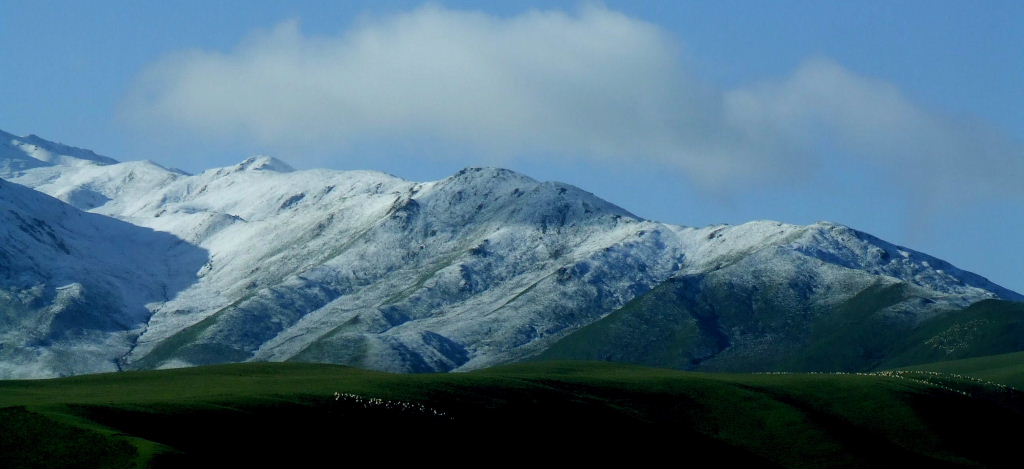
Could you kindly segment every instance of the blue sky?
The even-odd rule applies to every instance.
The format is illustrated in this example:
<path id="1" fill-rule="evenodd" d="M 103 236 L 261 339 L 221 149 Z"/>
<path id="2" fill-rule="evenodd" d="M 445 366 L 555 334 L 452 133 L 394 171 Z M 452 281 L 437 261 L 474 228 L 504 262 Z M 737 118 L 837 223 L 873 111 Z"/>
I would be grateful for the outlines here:
<path id="1" fill-rule="evenodd" d="M 146 159 L 192 171 L 230 164 L 256 152 L 277 156 L 299 167 L 377 169 L 415 180 L 437 179 L 469 165 L 505 166 L 542 179 L 573 183 L 645 217 L 691 226 L 770 219 L 802 224 L 822 220 L 837 221 L 945 259 L 1019 291 L 1024 291 L 1024 188 L 1024 88 L 1024 2 L 869 2 L 434 2 L 154 2 L 58 2 L 6 0 L 0 4 L 0 129 L 19 134 L 33 133 L 125 160 Z"/>

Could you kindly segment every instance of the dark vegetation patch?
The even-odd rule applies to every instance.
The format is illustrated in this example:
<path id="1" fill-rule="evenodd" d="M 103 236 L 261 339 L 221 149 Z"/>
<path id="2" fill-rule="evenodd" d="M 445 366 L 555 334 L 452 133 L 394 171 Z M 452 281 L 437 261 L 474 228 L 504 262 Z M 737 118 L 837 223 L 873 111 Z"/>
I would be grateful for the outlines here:
<path id="1" fill-rule="evenodd" d="M 120 467 L 138 464 L 152 467 L 382 464 L 421 465 L 742 465 L 800 467 L 900 465 L 1001 465 L 1017 460 L 1013 439 L 1024 420 L 1019 394 L 977 380 L 920 372 L 903 375 L 805 374 L 703 374 L 598 362 L 550 362 L 514 365 L 470 373 L 397 375 L 336 366 L 295 363 L 232 364 L 187 369 L 116 373 L 49 380 L 0 381 L 0 442 L 4 467 L 35 466 Z"/>
<path id="2" fill-rule="evenodd" d="M 8 468 L 59 467 L 98 467 L 113 468 L 134 467 L 138 456 L 137 448 L 125 439 L 80 426 L 68 424 L 29 410 L 22 406 L 0 407 L 0 467 Z"/>

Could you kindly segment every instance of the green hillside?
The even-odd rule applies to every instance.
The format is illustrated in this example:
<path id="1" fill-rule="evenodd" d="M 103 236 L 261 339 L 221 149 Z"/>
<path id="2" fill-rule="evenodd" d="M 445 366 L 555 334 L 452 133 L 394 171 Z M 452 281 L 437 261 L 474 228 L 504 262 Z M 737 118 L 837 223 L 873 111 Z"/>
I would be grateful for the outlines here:
<path id="1" fill-rule="evenodd" d="M 919 370 L 962 375 L 1015 387 L 1019 389 L 1024 389 L 1024 352 L 1013 353 L 925 364 L 904 368 L 908 370 Z"/>
<path id="2" fill-rule="evenodd" d="M 1020 351 L 1024 351 L 1024 303 L 987 299 L 961 310 L 947 311 L 919 323 L 897 312 L 900 306 L 928 301 L 917 296 L 913 286 L 902 282 L 871 285 L 842 303 L 820 307 L 792 299 L 802 294 L 786 282 L 766 282 L 763 287 L 745 289 L 712 276 L 697 275 L 671 279 L 600 320 L 590 324 L 554 343 L 536 358 L 540 360 L 598 360 L 668 367 L 687 370 L 744 372 L 763 371 L 869 371 L 923 363 Z"/>
<path id="3" fill-rule="evenodd" d="M 986 356 L 1020 351 L 1024 351 L 1024 303 L 995 300 L 986 300 L 972 305 L 966 309 L 946 314 L 924 322 L 911 333 L 902 343 L 898 354 L 894 354 L 883 366 L 889 367 Z"/>
<path id="4" fill-rule="evenodd" d="M 0 382 L 0 466 L 150 467 L 300 464 L 342 465 L 363 463 L 436 465 L 559 464 L 696 464 L 813 467 L 884 465 L 998 465 L 1016 461 L 1016 431 L 1024 422 L 1021 400 L 1013 390 L 954 377 L 916 371 L 876 374 L 704 374 L 598 362 L 549 362 L 522 364 L 469 373 L 397 375 L 329 365 L 282 363 L 224 365 L 186 369 L 119 373 L 46 380 Z"/>

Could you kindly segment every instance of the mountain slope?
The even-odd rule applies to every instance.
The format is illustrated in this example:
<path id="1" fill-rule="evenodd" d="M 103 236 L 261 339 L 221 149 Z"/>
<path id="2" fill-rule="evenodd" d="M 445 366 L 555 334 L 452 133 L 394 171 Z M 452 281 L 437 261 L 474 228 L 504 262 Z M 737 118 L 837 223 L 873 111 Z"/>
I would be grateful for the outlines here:
<path id="1" fill-rule="evenodd" d="M 947 328 L 979 326 L 975 307 L 963 309 L 984 297 L 975 290 L 981 287 L 1005 299 L 1020 300 L 1021 296 L 929 256 L 896 246 L 840 225 L 823 223 L 795 229 L 774 241 L 728 256 L 720 256 L 710 270 L 683 272 L 606 317 L 562 339 L 537 357 L 541 359 L 597 359 L 690 369 L 726 371 L 864 371 L 894 365 L 947 359 L 931 335 Z M 1010 325 L 1024 319 L 1021 303 L 1005 302 L 1011 309 L 992 323 L 991 329 L 1004 329 L 1004 336 L 996 343 L 989 333 L 972 332 L 956 346 L 977 355 L 1024 350 L 1024 331 Z"/>
<path id="2" fill-rule="evenodd" d="M 165 234 L 203 253 L 179 289 L 144 304 L 147 319 L 121 363 L 130 368 L 157 368 L 239 361 L 319 361 L 394 371 L 470 370 L 529 358 L 655 289 L 645 301 L 672 307 L 651 312 L 625 336 L 610 334 L 606 346 L 625 352 L 638 343 L 619 343 L 631 333 L 642 341 L 674 331 L 680 344 L 658 364 L 688 367 L 697 363 L 708 369 L 764 369 L 771 366 L 809 367 L 783 360 L 836 330 L 846 317 L 878 316 L 863 328 L 865 340 L 881 340 L 869 331 L 899 323 L 912 326 L 989 298 L 1020 300 L 1022 296 L 936 259 L 830 222 L 804 226 L 762 221 L 735 226 L 683 227 L 643 220 L 580 189 L 495 168 L 468 168 L 444 180 L 419 183 L 372 171 L 297 170 L 271 157 L 253 157 L 233 166 L 188 175 L 146 162 L 79 164 L 69 160 L 22 170 L 11 179 L 93 212 Z M 182 265 L 171 251 L 156 249 L 152 265 Z M 858 368 L 862 359 L 846 357 L 828 366 Z M 863 301 L 875 289 L 892 299 Z M 152 279 L 161 275 L 146 271 L 138 279 Z M 129 314 L 112 306 L 112 316 Z"/>
<path id="3" fill-rule="evenodd" d="M 464 365 L 479 366 L 509 359 L 500 355 L 614 308 L 669 275 L 682 259 L 677 247 L 659 240 L 674 235 L 575 188 L 536 181 L 505 170 L 470 169 L 437 183 L 416 184 L 377 173 L 357 172 L 284 173 L 235 168 L 205 173 L 152 197 L 157 201 L 132 214 L 161 210 L 159 225 L 212 249 L 211 267 L 193 293 L 215 301 L 224 296 L 237 300 L 197 311 L 187 322 L 179 311 L 165 323 L 159 313 L 136 353 L 145 353 L 149 338 L 162 344 L 142 366 L 158 366 L 171 360 L 202 364 L 229 354 L 235 358 L 324 360 L 399 371 L 450 370 Z M 196 217 L 221 217 L 225 212 L 235 218 L 215 232 L 184 231 L 197 226 Z M 224 195 L 243 185 L 260 197 Z M 247 324 L 265 325 L 259 332 Z"/>
<path id="4" fill-rule="evenodd" d="M 691 298 L 682 292 L 701 288 L 691 279 L 669 281 L 607 316 L 562 339 L 535 358 L 543 360 L 574 359 L 611 361 L 662 366 L 691 370 L 740 371 L 868 371 L 906 365 L 1024 350 L 1024 303 L 998 300 L 986 300 L 962 309 L 941 309 L 935 316 L 921 320 L 906 313 L 910 306 L 933 300 L 915 294 L 913 287 L 902 282 L 871 285 L 846 301 L 824 308 L 807 308 L 792 316 L 785 306 L 770 296 L 745 296 L 733 301 L 725 291 L 703 291 Z M 800 322 L 771 323 L 773 319 L 799 317 Z"/>
<path id="5" fill-rule="evenodd" d="M 136 226 L 112 218 L 80 211 L 46 195 L 0 179 L 0 376 L 46 376 L 115 370 L 117 361 L 132 347 L 136 335 L 149 319 L 148 303 L 165 300 L 188 285 L 195 270 L 204 262 L 205 252 L 171 235 Z"/>

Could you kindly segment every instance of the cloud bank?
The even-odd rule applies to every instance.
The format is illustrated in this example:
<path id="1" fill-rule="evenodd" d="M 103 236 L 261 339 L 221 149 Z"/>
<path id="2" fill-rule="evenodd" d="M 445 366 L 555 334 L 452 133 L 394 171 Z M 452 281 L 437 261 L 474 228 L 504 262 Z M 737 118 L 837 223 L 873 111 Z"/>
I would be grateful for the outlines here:
<path id="1" fill-rule="evenodd" d="M 532 11 L 508 18 L 429 6 L 397 15 L 365 19 L 335 37 L 305 36 L 296 22 L 286 22 L 269 31 L 254 35 L 231 52 L 187 51 L 166 58 L 145 71 L 125 108 L 132 120 L 158 125 L 172 125 L 206 137 L 254 139 L 268 145 L 307 144 L 323 150 L 343 152 L 354 143 L 414 138 L 434 139 L 464 146 L 492 159 L 538 154 L 662 165 L 679 169 L 706 188 L 724 190 L 755 181 L 792 181 L 814 172 L 829 155 L 820 150 L 823 138 L 892 177 L 909 181 L 922 190 L 941 192 L 958 186 L 995 194 L 1021 193 L 1024 159 L 1022 144 L 977 123 L 960 121 L 915 105 L 890 84 L 860 76 L 827 59 L 809 60 L 787 77 L 727 90 L 702 81 L 682 58 L 678 41 L 656 25 L 595 5 L 574 12 Z"/>

